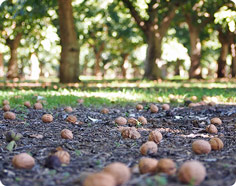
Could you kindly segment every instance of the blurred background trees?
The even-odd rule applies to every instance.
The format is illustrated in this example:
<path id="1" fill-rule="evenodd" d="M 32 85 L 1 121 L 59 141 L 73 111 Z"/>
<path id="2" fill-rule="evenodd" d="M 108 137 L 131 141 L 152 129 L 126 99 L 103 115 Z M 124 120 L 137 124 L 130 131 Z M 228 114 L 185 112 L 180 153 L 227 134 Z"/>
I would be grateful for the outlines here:
<path id="1" fill-rule="evenodd" d="M 123 78 L 127 79 L 138 78 L 156 79 L 177 78 L 209 78 L 236 77 L 236 4 L 230 0 L 201 0 L 177 1 L 141 0 L 42 0 L 0 0 L 0 76 L 4 79 L 31 79 L 36 80 L 40 78 L 58 79 L 64 83 L 76 82 L 82 79 Z"/>

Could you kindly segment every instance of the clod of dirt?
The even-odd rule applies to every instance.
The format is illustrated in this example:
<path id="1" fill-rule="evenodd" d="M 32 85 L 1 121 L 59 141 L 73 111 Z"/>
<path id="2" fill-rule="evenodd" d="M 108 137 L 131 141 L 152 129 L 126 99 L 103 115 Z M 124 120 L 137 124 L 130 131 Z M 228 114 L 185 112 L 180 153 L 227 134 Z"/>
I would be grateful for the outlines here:
<path id="1" fill-rule="evenodd" d="M 159 130 L 153 130 L 155 131 L 151 131 L 149 134 L 148 139 L 149 141 L 153 141 L 158 144 L 160 143 L 163 137 L 161 133 L 162 132 L 157 131 Z"/>
<path id="2" fill-rule="evenodd" d="M 3 100 L 2 103 L 4 105 L 9 105 L 10 104 L 8 100 Z"/>
<path id="3" fill-rule="evenodd" d="M 132 117 L 130 118 L 129 118 L 127 122 L 128 124 L 137 125 L 138 124 L 138 120 Z"/>
<path id="4" fill-rule="evenodd" d="M 4 112 L 10 111 L 10 105 L 4 105 L 2 109 Z"/>
<path id="5" fill-rule="evenodd" d="M 29 101 L 25 101 L 27 102 L 24 102 L 24 106 L 28 108 L 32 107 L 31 106 L 31 103 Z"/>
<path id="6" fill-rule="evenodd" d="M 130 179 L 131 175 L 130 169 L 124 164 L 119 162 L 116 162 L 112 163 L 106 166 L 103 170 L 103 172 L 104 172 L 113 176 L 115 180 L 117 186 L 118 185 L 125 184 Z"/>
<path id="7" fill-rule="evenodd" d="M 64 111 L 68 113 L 71 113 L 73 111 L 72 107 L 68 106 L 64 108 Z"/>
<path id="8" fill-rule="evenodd" d="M 222 122 L 220 118 L 214 117 L 216 118 L 213 118 L 209 121 L 211 121 L 211 124 L 220 125 L 222 124 Z"/>
<path id="9" fill-rule="evenodd" d="M 52 169 L 57 168 L 61 166 L 61 162 L 59 158 L 57 157 L 59 156 L 51 155 L 46 159 L 45 163 L 45 167 L 51 168 Z"/>
<path id="10" fill-rule="evenodd" d="M 144 157 L 140 159 L 139 162 L 139 172 L 142 174 L 151 173 L 155 173 L 156 171 L 157 166 L 158 162 L 159 161 L 153 158 L 148 158 Z"/>
<path id="11" fill-rule="evenodd" d="M 137 110 L 143 110 L 143 105 L 139 104 L 137 104 L 136 107 Z"/>
<path id="12" fill-rule="evenodd" d="M 127 122 L 126 118 L 122 117 L 119 117 L 115 119 L 115 123 L 119 125 L 123 125 L 127 124 Z"/>
<path id="13" fill-rule="evenodd" d="M 169 104 L 163 104 L 162 107 L 163 110 L 169 110 L 170 108 Z"/>
<path id="14" fill-rule="evenodd" d="M 43 105 L 40 103 L 38 102 L 34 104 L 34 108 L 37 110 L 39 110 L 43 109 Z"/>
<path id="15" fill-rule="evenodd" d="M 151 103 L 150 108 L 151 113 L 157 113 L 159 110 L 157 106 L 153 104 L 152 105 Z"/>
<path id="16" fill-rule="evenodd" d="M 64 139 L 73 139 L 73 133 L 68 129 L 63 129 L 61 132 L 61 137 Z"/>
<path id="17" fill-rule="evenodd" d="M 176 166 L 175 162 L 171 159 L 165 158 L 161 159 L 158 162 L 156 169 L 157 172 L 160 172 L 165 173 L 169 175 L 174 175 L 176 172 Z"/>
<path id="18" fill-rule="evenodd" d="M 101 111 L 102 114 L 108 114 L 109 113 L 109 109 L 105 108 L 104 107 Z"/>
<path id="19" fill-rule="evenodd" d="M 128 128 L 124 128 L 121 133 L 123 138 L 126 138 L 137 139 L 141 137 L 140 133 L 139 133 L 135 127 L 126 127 Z"/>
<path id="20" fill-rule="evenodd" d="M 50 114 L 44 114 L 41 119 L 43 119 L 41 120 L 45 123 L 49 123 L 53 121 L 53 116 Z"/>
<path id="21" fill-rule="evenodd" d="M 9 112 L 5 112 L 3 115 L 5 120 L 6 119 L 12 120 L 16 119 L 16 117 L 15 113 L 11 112 L 7 111 Z"/>
<path id="22" fill-rule="evenodd" d="M 192 145 L 192 150 L 197 154 L 207 154 L 211 152 L 211 146 L 209 142 L 205 140 L 197 140 L 193 142 Z"/>
<path id="23" fill-rule="evenodd" d="M 76 116 L 72 115 L 69 115 L 66 120 L 67 121 L 71 123 L 76 123 L 77 119 Z"/>
<path id="24" fill-rule="evenodd" d="M 222 149 L 224 145 L 221 139 L 219 138 L 211 138 L 209 142 L 211 146 L 212 150 L 221 150 Z"/>
<path id="25" fill-rule="evenodd" d="M 213 134 L 217 134 L 218 132 L 217 127 L 216 129 L 215 125 L 211 124 L 207 126 L 206 129 L 207 132 Z"/>
<path id="26" fill-rule="evenodd" d="M 205 179 L 206 175 L 206 170 L 204 166 L 203 166 L 201 162 L 194 160 L 190 161 L 188 161 L 184 163 L 183 164 L 180 168 L 178 174 L 178 179 L 182 182 L 187 184 L 198 185 Z"/>
<path id="27" fill-rule="evenodd" d="M 139 119 L 137 120 L 141 123 L 143 124 L 141 125 L 144 125 L 148 123 L 146 118 L 142 116 L 141 116 L 137 118 Z"/>
<path id="28" fill-rule="evenodd" d="M 62 164 L 69 164 L 70 162 L 70 155 L 67 151 L 61 150 L 58 151 L 53 155 L 57 156 Z"/>
<path id="29" fill-rule="evenodd" d="M 12 163 L 15 168 L 24 169 L 30 169 L 34 167 L 35 163 L 35 161 L 33 157 L 26 153 L 21 153 L 19 154 L 14 156 L 12 160 Z"/>
<path id="30" fill-rule="evenodd" d="M 102 172 L 98 173 L 95 173 L 88 175 L 83 184 L 83 186 L 116 186 L 116 183 L 114 177 L 112 175 Z"/>
<path id="31" fill-rule="evenodd" d="M 152 141 L 149 141 L 141 145 L 140 150 L 140 152 L 142 155 L 155 154 L 157 153 L 158 148 L 156 143 Z"/>

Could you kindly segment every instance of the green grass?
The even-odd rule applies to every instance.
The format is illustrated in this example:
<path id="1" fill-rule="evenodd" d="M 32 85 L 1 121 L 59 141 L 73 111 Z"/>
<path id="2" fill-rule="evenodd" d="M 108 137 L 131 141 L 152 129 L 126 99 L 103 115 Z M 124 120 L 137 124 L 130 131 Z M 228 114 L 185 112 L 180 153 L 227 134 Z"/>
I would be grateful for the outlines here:
<path id="1" fill-rule="evenodd" d="M 203 96 L 207 96 L 208 101 L 212 100 L 224 104 L 228 103 L 235 104 L 236 102 L 236 85 L 235 81 L 224 82 L 216 81 L 215 82 L 205 81 L 197 82 L 199 81 L 162 81 L 164 82 L 137 80 L 139 81 L 102 81 L 100 80 L 96 81 L 84 81 L 76 86 L 79 88 L 58 88 L 63 86 L 59 84 L 52 84 L 55 86 L 44 88 L 35 88 L 31 89 L 22 87 L 13 89 L 5 88 L 0 89 L 0 101 L 5 99 L 10 101 L 11 106 L 20 109 L 24 109 L 23 105 L 24 101 L 30 101 L 33 105 L 39 96 L 46 101 L 44 107 L 50 109 L 60 106 L 65 106 L 67 105 L 76 106 L 78 98 L 84 99 L 84 106 L 90 106 L 101 107 L 105 105 L 108 106 L 118 104 L 122 106 L 128 104 L 135 104 L 139 102 L 152 102 L 167 103 L 171 102 L 175 104 L 183 103 L 184 99 L 190 98 L 193 96 L 197 96 L 199 102 Z"/>

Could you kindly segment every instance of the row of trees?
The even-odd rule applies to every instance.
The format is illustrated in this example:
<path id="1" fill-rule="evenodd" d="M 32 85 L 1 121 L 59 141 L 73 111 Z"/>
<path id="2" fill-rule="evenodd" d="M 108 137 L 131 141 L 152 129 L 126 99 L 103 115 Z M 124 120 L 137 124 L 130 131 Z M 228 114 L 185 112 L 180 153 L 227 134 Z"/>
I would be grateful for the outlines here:
<path id="1" fill-rule="evenodd" d="M 144 65 L 144 77 L 150 79 L 164 78 L 161 66 L 163 60 L 162 55 L 163 51 L 162 47 L 164 38 L 168 36 L 176 38 L 180 42 L 187 48 L 191 63 L 188 73 L 190 78 L 202 78 L 201 67 L 201 61 L 204 55 L 215 55 L 214 51 L 206 54 L 209 50 L 205 49 L 204 42 L 210 40 L 211 36 L 217 33 L 218 40 L 221 45 L 219 52 L 217 51 L 218 61 L 217 59 L 218 67 L 217 73 L 218 77 L 226 77 L 226 60 L 228 55 L 231 54 L 231 73 L 234 78 L 236 75 L 236 33 L 235 29 L 236 17 L 235 4 L 229 0 L 186 0 L 182 1 L 174 0 L 151 0 L 147 1 L 137 0 L 92 1 L 92 0 L 77 1 L 65 0 L 55 0 L 51 1 L 47 0 L 24 0 L 20 1 L 12 0 L 5 0 L 0 7 L 1 20 L 2 24 L 0 26 L 1 42 L 5 43 L 10 49 L 10 58 L 8 62 L 8 67 L 7 78 L 14 78 L 18 76 L 18 71 L 17 50 L 21 43 L 23 37 L 26 41 L 24 46 L 32 48 L 31 52 L 38 54 L 42 46 L 40 42 L 45 38 L 40 31 L 45 27 L 52 25 L 57 28 L 60 39 L 61 50 L 59 76 L 61 82 L 65 83 L 78 81 L 80 64 L 79 60 L 80 48 L 85 45 L 93 51 L 95 57 L 93 68 L 94 75 L 101 75 L 101 69 L 110 68 L 112 59 L 117 58 L 124 78 L 126 76 L 127 64 L 128 59 L 134 69 L 137 69 L 137 63 L 133 52 L 144 44 L 147 44 L 146 58 Z M 83 67 L 85 72 L 90 59 L 85 56 L 83 60 Z M 177 72 L 180 65 L 180 60 L 176 60 L 175 67 Z M 175 29 L 174 35 L 167 32 L 171 29 Z M 0 67 L 2 62 L 0 54 Z"/>

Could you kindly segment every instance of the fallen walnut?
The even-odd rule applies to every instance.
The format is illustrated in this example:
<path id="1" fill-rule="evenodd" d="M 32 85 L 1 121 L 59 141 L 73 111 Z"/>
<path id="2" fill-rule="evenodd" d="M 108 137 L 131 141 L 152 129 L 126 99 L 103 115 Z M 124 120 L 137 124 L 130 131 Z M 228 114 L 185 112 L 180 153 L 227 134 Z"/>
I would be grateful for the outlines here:
<path id="1" fill-rule="evenodd" d="M 217 134 L 218 132 L 217 127 L 216 129 L 215 125 L 211 124 L 207 126 L 206 129 L 207 132 L 213 134 Z"/>
<path id="2" fill-rule="evenodd" d="M 220 125 L 222 124 L 222 122 L 220 118 L 214 117 L 216 118 L 213 118 L 210 120 L 211 124 Z"/>
<path id="3" fill-rule="evenodd" d="M 143 110 L 143 105 L 139 104 L 137 104 L 136 107 L 137 110 Z"/>
<path id="4" fill-rule="evenodd" d="M 165 173 L 169 175 L 174 175 L 176 172 L 176 166 L 175 162 L 172 159 L 164 158 L 159 160 L 156 168 L 157 172 L 160 172 Z"/>
<path id="5" fill-rule="evenodd" d="M 156 171 L 156 169 L 158 162 L 159 161 L 153 158 L 148 158 L 144 157 L 140 159 L 139 162 L 139 172 L 142 174 L 151 173 L 155 173 Z"/>
<path id="6" fill-rule="evenodd" d="M 212 150 L 221 150 L 224 146 L 224 145 L 221 139 L 219 138 L 211 138 L 209 142 L 211 146 Z"/>
<path id="7" fill-rule="evenodd" d="M 9 112 L 5 112 L 3 115 L 4 119 L 7 119 L 12 120 L 16 119 L 16 117 L 15 113 L 11 112 L 7 111 Z"/>
<path id="8" fill-rule="evenodd" d="M 105 108 L 104 107 L 101 111 L 102 114 L 108 114 L 109 113 L 109 109 Z"/>
<path id="9" fill-rule="evenodd" d="M 204 166 L 203 166 L 201 162 L 195 160 L 191 160 L 184 163 L 183 164 L 180 168 L 178 174 L 178 179 L 182 182 L 188 184 L 194 185 L 198 185 L 205 179 L 206 175 L 206 170 Z"/>
<path id="10" fill-rule="evenodd" d="M 155 154 L 157 153 L 158 148 L 156 143 L 152 141 L 149 141 L 141 145 L 140 150 L 140 152 L 142 155 Z"/>
<path id="11" fill-rule="evenodd" d="M 153 104 L 152 105 L 151 103 L 150 108 L 151 113 L 157 113 L 159 110 L 157 106 Z"/>
<path id="12" fill-rule="evenodd" d="M 116 186 L 115 178 L 111 175 L 104 172 L 99 172 L 101 173 L 94 173 L 87 176 L 83 184 L 83 186 Z"/>
<path id="13" fill-rule="evenodd" d="M 148 137 L 149 142 L 150 141 L 153 141 L 158 144 L 161 142 L 162 138 L 163 138 L 161 133 L 157 130 L 153 130 L 155 131 L 151 131 Z"/>
<path id="14" fill-rule="evenodd" d="M 135 127 L 126 127 L 128 128 L 124 128 L 121 133 L 123 138 L 126 138 L 137 139 L 141 137 L 140 133 L 139 133 Z"/>
<path id="15" fill-rule="evenodd" d="M 64 108 L 64 111 L 68 113 L 71 113 L 73 111 L 72 107 L 68 106 Z"/>
<path id="16" fill-rule="evenodd" d="M 29 169 L 33 168 L 34 164 L 35 166 L 35 161 L 33 157 L 26 153 L 21 153 L 19 154 L 14 156 L 12 160 L 12 163 L 15 168 L 24 169 Z"/>
<path id="17" fill-rule="evenodd" d="M 142 116 L 140 116 L 139 118 L 138 116 L 138 121 L 144 125 L 148 123 L 146 118 Z"/>
<path id="18" fill-rule="evenodd" d="M 4 105 L 3 108 L 2 108 L 4 112 L 10 111 L 10 105 Z"/>
<path id="19" fill-rule="evenodd" d="M 209 142 L 204 140 L 195 140 L 192 144 L 192 150 L 197 154 L 207 154 L 211 152 L 211 146 Z"/>
<path id="20" fill-rule="evenodd" d="M 127 183 L 131 176 L 131 174 L 130 169 L 124 164 L 119 162 L 115 162 L 113 163 L 112 163 L 106 166 L 103 170 L 103 172 L 104 172 L 113 176 L 117 185 L 119 185 Z"/>
<path id="21" fill-rule="evenodd" d="M 41 120 L 45 123 L 49 123 L 53 121 L 53 116 L 50 114 L 44 114 L 41 119 L 43 119 Z"/>
<path id="22" fill-rule="evenodd" d="M 70 155 L 67 151 L 61 150 L 60 150 L 55 153 L 53 154 L 56 156 L 57 156 L 62 164 L 69 164 L 70 162 Z"/>
<path id="23" fill-rule="evenodd" d="M 37 110 L 39 110 L 43 109 L 43 105 L 40 103 L 38 102 L 34 104 L 34 108 Z"/>
<path id="24" fill-rule="evenodd" d="M 127 122 L 126 118 L 122 117 L 119 117 L 115 119 L 115 123 L 119 125 L 123 125 L 127 124 Z"/>
<path id="25" fill-rule="evenodd" d="M 2 103 L 4 105 L 9 105 L 10 104 L 8 100 L 3 100 Z"/>
<path id="26" fill-rule="evenodd" d="M 73 139 L 73 133 L 68 129 L 63 129 L 61 132 L 61 137 L 64 139 Z"/>
<path id="27" fill-rule="evenodd" d="M 73 115 L 69 115 L 66 120 L 67 121 L 71 123 L 76 123 L 77 119 L 77 117 Z"/>
<path id="28" fill-rule="evenodd" d="M 170 108 L 169 104 L 163 104 L 162 107 L 163 110 L 169 110 Z"/>
<path id="29" fill-rule="evenodd" d="M 136 125 L 140 122 L 138 120 L 132 117 L 130 118 L 129 118 L 127 122 L 129 124 Z"/>
<path id="30" fill-rule="evenodd" d="M 31 106 L 31 103 L 29 101 L 25 101 L 27 102 L 24 102 L 24 106 L 28 108 L 32 107 Z"/>

